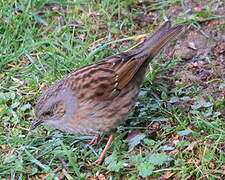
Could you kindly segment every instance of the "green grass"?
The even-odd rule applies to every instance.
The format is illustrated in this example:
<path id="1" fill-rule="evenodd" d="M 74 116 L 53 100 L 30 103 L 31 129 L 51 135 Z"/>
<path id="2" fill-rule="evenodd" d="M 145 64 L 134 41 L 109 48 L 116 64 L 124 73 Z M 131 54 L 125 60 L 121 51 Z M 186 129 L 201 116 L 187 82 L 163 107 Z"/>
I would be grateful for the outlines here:
<path id="1" fill-rule="evenodd" d="M 58 132 L 48 127 L 40 127 L 31 134 L 27 134 L 34 114 L 33 108 L 37 99 L 44 87 L 48 86 L 72 70 L 87 64 L 95 62 L 107 56 L 127 49 L 136 43 L 134 40 L 136 35 L 150 33 L 160 24 L 167 13 L 168 8 L 177 5 L 183 7 L 182 1 L 176 0 L 161 1 L 161 3 L 149 3 L 141 5 L 133 0 L 121 1 L 117 0 L 91 1 L 80 0 L 76 1 L 56 0 L 26 0 L 22 1 L 10 0 L 6 1 L 2 0 L 0 4 L 0 109 L 0 179 L 84 179 L 104 176 L 108 179 L 135 179 L 143 177 L 159 178 L 169 176 L 180 179 L 222 179 L 224 175 L 225 155 L 224 157 L 225 127 L 224 118 L 221 114 L 225 104 L 224 98 L 219 100 L 209 93 L 203 102 L 201 92 L 206 88 L 196 84 L 186 84 L 177 81 L 177 76 L 168 76 L 169 69 L 177 69 L 179 58 L 175 57 L 166 62 L 159 58 L 152 62 L 153 72 L 149 73 L 134 109 L 134 113 L 127 122 L 118 127 L 115 139 L 103 164 L 98 166 L 91 165 L 102 151 L 105 142 L 104 138 L 95 146 L 89 146 L 85 140 L 91 138 Z M 173 17 L 173 21 L 197 27 L 203 22 L 218 18 L 215 8 L 211 9 L 208 3 L 202 11 L 189 16 L 190 10 L 184 8 L 179 16 Z M 149 11 L 154 10 L 158 11 L 158 16 L 154 22 L 143 28 L 138 26 L 132 19 L 136 16 L 142 14 L 145 10 Z M 219 92 L 223 85 L 222 77 L 217 86 Z M 191 101 L 195 103 L 191 106 L 186 107 Z M 220 4 L 222 0 L 214 2 Z M 130 133 L 137 129 L 137 133 Z"/>

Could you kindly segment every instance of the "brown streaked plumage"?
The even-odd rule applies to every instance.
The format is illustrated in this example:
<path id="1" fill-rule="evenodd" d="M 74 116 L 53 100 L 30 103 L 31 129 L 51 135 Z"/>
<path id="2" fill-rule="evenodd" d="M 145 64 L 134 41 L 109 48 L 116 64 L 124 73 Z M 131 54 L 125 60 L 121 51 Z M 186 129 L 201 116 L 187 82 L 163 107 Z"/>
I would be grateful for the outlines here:
<path id="1" fill-rule="evenodd" d="M 167 21 L 149 38 L 135 48 L 126 52 L 123 52 L 106 58 L 96 63 L 82 67 L 72 72 L 45 90 L 40 97 L 35 109 L 36 114 L 31 129 L 33 129 L 42 123 L 53 127 L 60 130 L 76 134 L 100 134 L 98 133 L 109 131 L 115 128 L 121 123 L 125 121 L 130 113 L 138 95 L 141 86 L 143 82 L 147 67 L 152 58 L 172 39 L 178 35 L 182 30 L 182 26 L 177 26 L 171 27 L 171 23 Z M 104 155 L 102 155 L 101 160 L 103 159 Z"/>

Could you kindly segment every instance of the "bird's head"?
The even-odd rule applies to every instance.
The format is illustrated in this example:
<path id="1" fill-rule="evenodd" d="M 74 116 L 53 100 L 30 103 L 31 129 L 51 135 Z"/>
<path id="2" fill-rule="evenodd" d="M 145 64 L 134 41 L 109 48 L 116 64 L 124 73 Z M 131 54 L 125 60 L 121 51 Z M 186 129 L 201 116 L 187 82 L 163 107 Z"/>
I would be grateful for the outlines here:
<path id="1" fill-rule="evenodd" d="M 30 130 L 32 130 L 39 126 L 41 124 L 43 124 L 51 126 L 59 130 L 61 125 L 66 123 L 67 121 L 71 119 L 76 109 L 76 99 L 72 94 L 68 87 L 64 86 L 57 86 L 57 84 L 52 86 L 51 86 L 44 91 L 40 97 L 36 105 L 35 110 L 35 116 L 32 123 Z"/>

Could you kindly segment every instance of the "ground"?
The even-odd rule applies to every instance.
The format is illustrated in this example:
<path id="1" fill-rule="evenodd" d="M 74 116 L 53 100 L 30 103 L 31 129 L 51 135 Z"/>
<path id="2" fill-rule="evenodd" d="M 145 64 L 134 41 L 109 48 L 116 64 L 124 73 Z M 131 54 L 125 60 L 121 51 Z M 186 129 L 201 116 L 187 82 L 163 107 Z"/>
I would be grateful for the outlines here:
<path id="1" fill-rule="evenodd" d="M 101 0 L 90 1 L 82 0 L 74 1 L 40 0 L 26 1 L 9 0 L 0 2 L 0 16 L 1 20 L 0 31 L 0 128 L 0 179 L 89 179 L 93 180 L 116 179 L 225 179 L 225 60 L 225 4 L 222 0 L 212 1 L 207 0 L 203 1 L 178 0 L 154 1 L 128 0 L 124 1 L 112 0 Z M 146 76 L 145 82 L 131 116 L 127 122 L 118 127 L 116 136 L 102 165 L 92 165 L 102 151 L 108 135 L 104 134 L 99 143 L 93 146 L 89 145 L 86 140 L 92 138 L 59 132 L 47 127 L 42 126 L 30 134 L 29 130 L 34 112 L 34 106 L 42 90 L 74 69 L 97 61 L 112 54 L 128 49 L 140 41 L 147 34 L 152 34 L 162 22 L 164 16 L 169 17 L 174 24 L 183 24 L 187 30 L 151 63 L 151 70 Z"/>

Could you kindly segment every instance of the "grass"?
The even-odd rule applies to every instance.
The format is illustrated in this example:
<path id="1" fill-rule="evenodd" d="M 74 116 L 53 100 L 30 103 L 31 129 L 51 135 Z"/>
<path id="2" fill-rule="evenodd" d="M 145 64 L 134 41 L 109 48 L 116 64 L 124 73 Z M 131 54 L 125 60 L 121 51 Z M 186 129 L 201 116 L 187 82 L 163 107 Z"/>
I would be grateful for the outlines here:
<path id="1" fill-rule="evenodd" d="M 97 167 L 91 164 L 103 150 L 104 138 L 95 146 L 88 145 L 85 140 L 90 138 L 55 131 L 48 127 L 40 127 L 32 134 L 27 134 L 34 114 L 33 107 L 43 88 L 49 85 L 74 69 L 99 60 L 110 55 L 127 49 L 136 43 L 136 35 L 153 32 L 162 20 L 168 9 L 175 5 L 182 6 L 182 1 L 174 0 L 162 1 L 158 3 L 141 4 L 132 0 L 120 1 L 116 0 L 92 1 L 88 3 L 84 0 L 73 1 L 41 0 L 29 0 L 21 1 L 13 0 L 1 1 L 0 3 L 0 16 L 1 20 L 0 31 L 0 149 L 0 179 L 80 179 L 94 178 L 121 179 L 134 179 L 147 177 L 156 178 L 199 179 L 222 179 L 224 175 L 225 156 L 224 155 L 225 129 L 224 119 L 221 115 L 224 108 L 225 100 L 216 98 L 211 94 L 207 93 L 207 100 L 204 100 L 201 93 L 205 88 L 199 84 L 187 84 L 177 81 L 177 76 L 166 75 L 172 70 L 176 70 L 179 64 L 179 58 L 173 57 L 170 61 L 166 62 L 159 58 L 152 62 L 153 72 L 149 73 L 134 109 L 134 113 L 127 122 L 118 127 L 116 137 L 103 164 Z M 173 18 L 173 22 L 181 22 L 186 25 L 201 26 L 201 23 L 216 18 L 221 18 L 216 14 L 217 8 L 211 9 L 209 3 L 202 11 L 189 16 L 190 9 L 183 9 L 181 15 Z M 154 21 L 145 27 L 138 26 L 132 19 L 145 11 L 156 10 L 159 14 Z M 221 77 L 218 87 L 218 93 L 224 84 Z M 215 1 L 219 4 L 223 1 Z M 191 102 L 195 103 L 187 107 Z"/>

